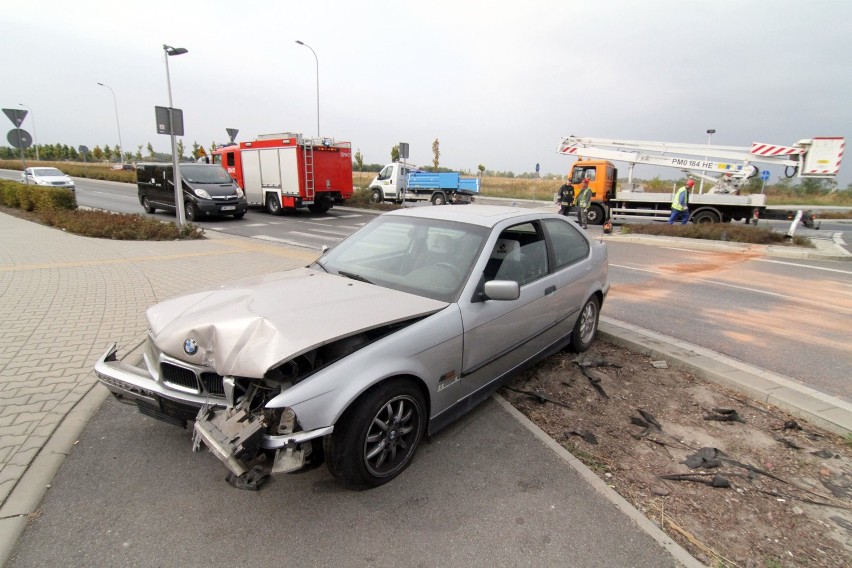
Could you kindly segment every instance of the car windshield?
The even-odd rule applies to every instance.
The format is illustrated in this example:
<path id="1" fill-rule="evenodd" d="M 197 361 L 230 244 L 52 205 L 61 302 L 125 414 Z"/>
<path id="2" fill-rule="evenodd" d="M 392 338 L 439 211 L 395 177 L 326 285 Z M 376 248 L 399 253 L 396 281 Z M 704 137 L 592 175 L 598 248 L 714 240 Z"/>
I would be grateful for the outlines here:
<path id="1" fill-rule="evenodd" d="M 217 166 L 199 165 L 181 165 L 180 170 L 183 177 L 190 182 L 205 184 L 222 184 L 231 183 L 232 179 L 223 168 Z"/>
<path id="2" fill-rule="evenodd" d="M 33 168 L 33 175 L 40 176 L 64 176 L 65 174 L 59 170 L 55 168 L 47 168 L 41 167 L 43 168 Z"/>
<path id="3" fill-rule="evenodd" d="M 488 235 L 487 228 L 471 225 L 430 219 L 384 216 L 376 219 L 326 253 L 318 262 L 324 270 L 384 287 L 448 302 L 456 300 Z"/>

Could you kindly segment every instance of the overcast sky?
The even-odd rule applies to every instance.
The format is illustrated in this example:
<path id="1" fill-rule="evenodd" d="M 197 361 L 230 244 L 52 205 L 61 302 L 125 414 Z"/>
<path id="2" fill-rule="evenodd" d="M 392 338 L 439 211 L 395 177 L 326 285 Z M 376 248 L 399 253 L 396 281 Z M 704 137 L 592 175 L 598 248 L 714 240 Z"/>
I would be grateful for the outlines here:
<path id="1" fill-rule="evenodd" d="M 789 145 L 804 137 L 852 136 L 852 1 L 587 0 L 282 1 L 162 1 L 33 0 L 6 4 L 0 17 L 0 45 L 5 75 L 0 94 L 1 108 L 29 107 L 34 115 L 36 142 L 113 146 L 119 141 L 112 95 L 99 81 L 115 90 L 124 151 L 152 143 L 157 151 L 168 151 L 169 137 L 155 133 L 154 106 L 169 106 L 162 44 L 189 49 L 187 54 L 169 58 L 174 106 L 185 111 L 185 145 L 227 142 L 226 128 L 239 128 L 238 142 L 273 132 L 317 133 L 316 61 L 309 49 L 294 42 L 300 39 L 315 50 L 319 63 L 320 135 L 351 142 L 368 163 L 387 163 L 394 143 L 409 142 L 413 163 L 431 164 L 433 139 L 440 139 L 441 166 L 474 171 L 480 163 L 493 170 L 532 171 L 539 162 L 543 173 L 566 173 L 571 160 L 555 153 L 560 137 L 570 135 L 706 144 L 707 129 L 714 128 L 713 144 L 747 146 L 756 141 Z M 847 157 L 838 181 L 843 188 L 852 180 L 852 157 Z M 680 177 L 678 170 L 660 170 L 664 177 Z M 22 125 L 33 135 L 32 115 Z M 636 177 L 652 177 L 637 166 Z"/>

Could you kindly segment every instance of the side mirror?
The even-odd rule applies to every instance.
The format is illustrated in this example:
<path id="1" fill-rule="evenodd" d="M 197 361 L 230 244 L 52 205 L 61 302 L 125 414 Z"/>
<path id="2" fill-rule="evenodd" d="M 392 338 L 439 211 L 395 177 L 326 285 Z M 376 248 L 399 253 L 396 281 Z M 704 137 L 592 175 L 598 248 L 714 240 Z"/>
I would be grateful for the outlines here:
<path id="1" fill-rule="evenodd" d="M 485 283 L 484 288 L 484 293 L 487 299 L 501 301 L 510 301 L 517 300 L 520 295 L 520 288 L 518 282 L 509 280 L 493 280 Z"/>

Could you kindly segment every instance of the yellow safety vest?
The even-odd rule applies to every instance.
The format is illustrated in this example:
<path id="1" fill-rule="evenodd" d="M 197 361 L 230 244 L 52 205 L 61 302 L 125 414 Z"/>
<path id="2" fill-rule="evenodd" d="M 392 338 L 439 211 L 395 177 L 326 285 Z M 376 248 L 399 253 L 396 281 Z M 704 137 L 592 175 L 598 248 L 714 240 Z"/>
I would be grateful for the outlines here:
<path id="1" fill-rule="evenodd" d="M 684 211 L 684 206 L 687 202 L 688 197 L 684 199 L 684 204 L 680 204 L 680 198 L 682 194 L 688 191 L 686 186 L 682 186 L 676 193 L 672 202 L 671 208 L 680 211 Z"/>

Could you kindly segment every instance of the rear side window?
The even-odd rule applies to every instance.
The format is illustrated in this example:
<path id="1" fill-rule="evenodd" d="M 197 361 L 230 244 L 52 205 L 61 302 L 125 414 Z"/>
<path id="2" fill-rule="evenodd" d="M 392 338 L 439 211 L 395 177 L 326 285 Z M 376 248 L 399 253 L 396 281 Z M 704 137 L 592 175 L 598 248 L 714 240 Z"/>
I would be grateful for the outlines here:
<path id="1" fill-rule="evenodd" d="M 226 161 L 227 159 L 226 165 L 232 167 L 235 165 L 234 152 L 230 152 L 226 154 Z"/>
<path id="2" fill-rule="evenodd" d="M 577 262 L 587 257 L 589 253 L 590 249 L 588 242 L 579 231 L 570 222 L 557 219 L 549 219 L 544 221 L 544 226 L 548 233 L 553 249 L 556 269 L 564 267 Z"/>

